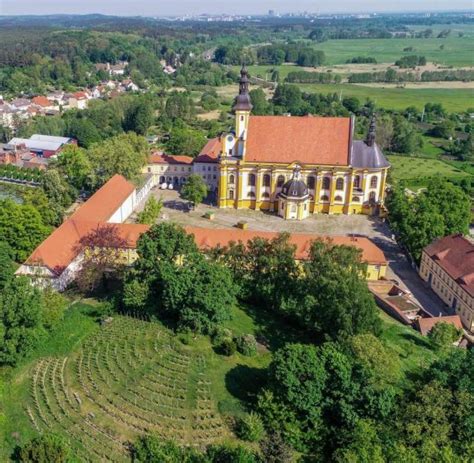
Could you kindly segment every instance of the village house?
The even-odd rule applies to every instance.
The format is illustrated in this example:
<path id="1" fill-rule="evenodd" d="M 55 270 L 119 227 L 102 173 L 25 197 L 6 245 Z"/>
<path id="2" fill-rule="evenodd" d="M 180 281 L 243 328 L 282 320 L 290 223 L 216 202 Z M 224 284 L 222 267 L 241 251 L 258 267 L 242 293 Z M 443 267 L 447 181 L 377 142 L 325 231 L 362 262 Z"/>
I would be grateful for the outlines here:
<path id="1" fill-rule="evenodd" d="M 47 97 L 43 96 L 34 96 L 31 101 L 32 105 L 38 106 L 39 107 L 43 110 L 53 109 L 57 109 L 57 108 L 53 101 L 49 100 Z"/>
<path id="2" fill-rule="evenodd" d="M 82 110 L 87 108 L 90 96 L 84 91 L 79 91 L 74 93 L 69 97 L 68 104 L 71 109 L 73 108 Z"/>

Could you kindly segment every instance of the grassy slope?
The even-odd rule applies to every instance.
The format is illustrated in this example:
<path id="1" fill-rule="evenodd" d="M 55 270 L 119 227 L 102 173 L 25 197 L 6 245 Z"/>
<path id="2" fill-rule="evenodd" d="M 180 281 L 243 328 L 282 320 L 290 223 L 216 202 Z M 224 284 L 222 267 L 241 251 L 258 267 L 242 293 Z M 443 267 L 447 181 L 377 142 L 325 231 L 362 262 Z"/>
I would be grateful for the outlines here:
<path id="1" fill-rule="evenodd" d="M 429 178 L 436 177 L 441 177 L 453 179 L 459 179 L 469 177 L 469 173 L 463 171 L 458 168 L 443 161 L 435 159 L 418 158 L 406 156 L 389 155 L 388 158 L 392 166 L 391 172 L 393 179 L 406 180 L 408 188 L 418 188 L 426 185 Z"/>
<path id="2" fill-rule="evenodd" d="M 17 443 L 16 435 L 23 441 L 31 437 L 34 433 L 31 423 L 23 408 L 30 393 L 30 381 L 32 369 L 36 361 L 41 357 L 66 355 L 74 350 L 84 338 L 94 332 L 97 327 L 92 318 L 84 315 L 90 307 L 84 304 L 79 303 L 70 307 L 66 313 L 64 321 L 53 335 L 44 341 L 32 354 L 13 370 L 0 370 L 0 386 L 4 382 L 0 390 L 0 410 L 4 415 L 0 422 L 0 461 L 7 461 L 7 457 Z"/>
<path id="3" fill-rule="evenodd" d="M 238 415 L 244 411 L 245 403 L 253 400 L 258 389 L 265 379 L 265 369 L 271 360 L 271 352 L 286 342 L 298 341 L 304 342 L 300 334 L 283 322 L 274 319 L 251 308 L 234 310 L 234 319 L 226 324 L 235 334 L 252 333 L 266 346 L 260 344 L 258 356 L 250 358 L 236 354 L 230 358 L 214 354 L 208 338 L 199 336 L 191 342 L 188 348 L 205 356 L 207 362 L 206 375 L 212 382 L 212 392 L 220 411 L 226 415 Z M 9 372 L 4 371 L 5 385 L 1 392 L 1 406 L 5 415 L 0 423 L 0 461 L 6 461 L 9 454 L 18 441 L 16 435 L 22 442 L 35 433 L 24 409 L 25 403 L 29 400 L 31 371 L 36 361 L 43 356 L 59 356 L 73 353 L 84 338 L 92 334 L 98 327 L 86 313 L 89 306 L 77 304 L 67 312 L 66 319 L 54 336 L 48 340 L 17 368 Z M 410 328 L 404 326 L 381 313 L 384 329 L 382 337 L 387 346 L 399 355 L 402 363 L 402 371 L 406 374 L 417 371 L 420 367 L 428 364 L 436 357 L 426 340 Z"/>
<path id="4" fill-rule="evenodd" d="M 410 327 L 404 325 L 393 319 L 383 312 L 380 312 L 383 325 L 383 331 L 381 337 L 387 347 L 398 354 L 401 362 L 401 371 L 406 375 L 410 375 L 410 373 L 416 373 L 420 368 L 425 367 L 434 361 L 437 357 L 436 353 L 431 348 L 429 342 L 416 331 Z"/>

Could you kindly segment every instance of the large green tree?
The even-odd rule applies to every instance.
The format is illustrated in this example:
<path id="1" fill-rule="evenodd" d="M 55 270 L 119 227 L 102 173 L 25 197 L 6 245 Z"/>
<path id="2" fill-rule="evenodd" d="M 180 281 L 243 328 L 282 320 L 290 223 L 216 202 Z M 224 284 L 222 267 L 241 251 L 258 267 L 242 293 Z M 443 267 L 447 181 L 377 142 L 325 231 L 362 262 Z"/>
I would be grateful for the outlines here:
<path id="1" fill-rule="evenodd" d="M 125 117 L 123 125 L 125 131 L 132 131 L 140 135 L 146 135 L 148 130 L 154 122 L 154 109 L 150 101 L 144 99 L 140 99 L 125 112 Z"/>
<path id="2" fill-rule="evenodd" d="M 86 151 L 74 145 L 68 145 L 59 153 L 57 160 L 54 164 L 57 168 L 67 180 L 69 184 L 78 190 L 90 188 L 90 185 L 94 183 L 92 166 L 87 156 Z"/>
<path id="3" fill-rule="evenodd" d="M 96 177 L 99 186 L 106 182 L 115 174 L 120 174 L 128 179 L 132 179 L 136 178 L 147 161 L 149 148 L 145 139 L 131 132 L 132 133 L 123 134 L 110 138 L 102 142 L 96 144 L 88 150 L 88 156 Z"/>
<path id="4" fill-rule="evenodd" d="M 166 143 L 167 151 L 171 154 L 176 155 L 180 155 L 197 156 L 207 141 L 203 132 L 199 130 L 186 126 L 178 125 L 171 128 L 169 139 Z"/>
<path id="5" fill-rule="evenodd" d="M 124 286 L 124 303 L 134 309 L 148 309 L 151 313 L 173 318 L 178 326 L 200 332 L 208 333 L 217 325 L 230 318 L 231 309 L 234 305 L 237 289 L 229 269 L 218 263 L 207 259 L 198 250 L 192 236 L 187 234 L 181 227 L 171 224 L 158 224 L 140 237 L 137 248 L 139 257 L 128 274 Z"/>
<path id="6" fill-rule="evenodd" d="M 208 193 L 208 189 L 206 184 L 200 175 L 192 174 L 187 179 L 181 190 L 181 197 L 191 203 L 193 207 L 197 206 L 204 200 Z"/>
<path id="7" fill-rule="evenodd" d="M 25 261 L 29 254 L 49 235 L 51 228 L 44 224 L 40 214 L 33 206 L 28 204 L 24 205 L 16 203 L 9 199 L 4 200 L 0 200 L 0 235 L 3 241 L 7 242 L 10 246 L 14 253 L 14 259 L 19 262 Z"/>
<path id="8" fill-rule="evenodd" d="M 8 243 L 4 241 L 0 241 L 0 292 L 4 287 L 13 277 L 15 270 L 15 265 L 13 260 L 14 252 Z"/>
<path id="9" fill-rule="evenodd" d="M 470 198 L 462 189 L 442 179 L 434 179 L 428 185 L 427 189 L 414 196 L 409 196 L 404 193 L 403 185 L 394 186 L 388 197 L 387 202 L 390 224 L 397 233 L 416 261 L 420 260 L 422 250 L 437 238 L 458 233 L 466 234 L 469 228 L 470 218 Z"/>
<path id="10" fill-rule="evenodd" d="M 29 280 L 25 277 L 14 278 L 8 282 L 0 293 L 0 364 L 8 364 L 13 365 L 33 348 L 44 333 L 42 322 L 42 299 L 40 291 L 32 286 Z"/>
<path id="11" fill-rule="evenodd" d="M 41 182 L 42 188 L 49 201 L 49 206 L 54 216 L 54 225 L 60 225 L 62 222 L 65 209 L 67 207 L 72 203 L 72 199 L 69 187 L 60 173 L 57 169 L 48 169 L 42 177 Z"/>
<path id="12" fill-rule="evenodd" d="M 269 382 L 268 389 L 260 395 L 258 405 L 268 429 L 280 429 L 285 440 L 301 451 L 307 452 L 310 448 L 312 453 L 320 459 L 330 459 L 335 450 L 351 445 L 354 426 L 361 420 L 383 421 L 389 417 L 395 406 L 395 390 L 391 381 L 386 380 L 378 375 L 377 369 L 383 367 L 385 362 L 375 365 L 356 357 L 342 345 L 337 343 L 326 343 L 319 347 L 300 344 L 288 344 L 276 352 L 269 368 Z M 385 350 L 385 346 L 379 345 L 380 349 Z"/>
<path id="13" fill-rule="evenodd" d="M 326 335 L 335 339 L 363 333 L 378 333 L 380 329 L 380 322 L 377 309 L 373 297 L 368 289 L 366 279 L 366 264 L 361 261 L 361 251 L 352 246 L 341 246 L 335 245 L 329 241 L 315 240 L 311 246 L 309 259 L 303 265 L 303 277 L 299 279 L 300 287 L 300 301 L 296 310 L 299 321 L 312 331 Z"/>

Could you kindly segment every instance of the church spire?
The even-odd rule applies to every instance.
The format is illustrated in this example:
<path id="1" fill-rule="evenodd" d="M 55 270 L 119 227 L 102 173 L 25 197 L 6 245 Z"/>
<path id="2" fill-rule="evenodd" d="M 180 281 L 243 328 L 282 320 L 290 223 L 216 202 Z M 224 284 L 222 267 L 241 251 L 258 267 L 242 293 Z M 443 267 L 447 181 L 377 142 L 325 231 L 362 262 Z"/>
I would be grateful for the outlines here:
<path id="1" fill-rule="evenodd" d="M 375 113 L 374 113 L 371 120 L 367 136 L 365 141 L 367 145 L 371 147 L 375 145 L 376 133 L 376 117 Z"/>
<path id="2" fill-rule="evenodd" d="M 246 111 L 250 112 L 252 108 L 249 92 L 249 75 L 247 70 L 245 64 L 243 64 L 240 73 L 241 77 L 239 83 L 239 94 L 236 99 L 233 109 L 236 111 Z"/>

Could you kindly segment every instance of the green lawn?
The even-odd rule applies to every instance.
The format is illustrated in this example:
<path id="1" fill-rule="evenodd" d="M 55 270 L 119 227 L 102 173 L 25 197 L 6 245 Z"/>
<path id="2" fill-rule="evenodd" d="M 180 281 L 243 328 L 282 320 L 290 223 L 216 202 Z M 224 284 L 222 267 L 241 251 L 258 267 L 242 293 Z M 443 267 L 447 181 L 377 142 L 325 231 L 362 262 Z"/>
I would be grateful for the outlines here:
<path id="1" fill-rule="evenodd" d="M 440 160 L 414 157 L 407 156 L 389 155 L 388 158 L 392 166 L 391 171 L 392 178 L 399 180 L 404 180 L 409 188 L 415 189 L 426 186 L 429 180 L 436 177 L 456 180 L 471 177 L 469 173 L 465 172 L 454 166 Z"/>
<path id="2" fill-rule="evenodd" d="M 377 106 L 387 109 L 403 110 L 410 106 L 414 106 L 421 110 L 427 102 L 436 103 L 440 103 L 450 112 L 462 112 L 470 108 L 474 107 L 474 91 L 471 89 L 432 89 L 422 88 L 418 89 L 369 87 L 369 86 L 345 84 L 293 84 L 299 86 L 302 90 L 308 92 L 328 94 L 329 93 L 338 93 L 343 97 L 350 96 L 357 97 L 363 102 L 369 98 L 376 102 Z"/>
<path id="3" fill-rule="evenodd" d="M 399 322 L 393 319 L 383 312 L 380 312 L 383 325 L 383 329 L 381 337 L 387 347 L 393 351 L 399 356 L 401 363 L 401 369 L 404 374 L 417 373 L 421 368 L 429 366 L 437 357 L 436 351 L 434 352 L 427 339 L 421 335 L 411 327 L 403 325 Z"/>
<path id="4" fill-rule="evenodd" d="M 24 406 L 30 399 L 30 380 L 33 366 L 40 358 L 50 356 L 66 356 L 76 349 L 82 340 L 94 332 L 98 327 L 91 317 L 85 315 L 92 307 L 80 303 L 74 305 L 67 310 L 64 321 L 52 336 L 45 340 L 32 354 L 13 370 L 6 368 L 0 370 L 0 461 L 8 461 L 8 456 L 15 445 L 30 438 L 36 433 L 25 411 Z"/>
<path id="5" fill-rule="evenodd" d="M 427 39 L 364 39 L 342 40 L 331 40 L 321 43 L 315 44 L 314 48 L 325 52 L 328 65 L 343 64 L 348 60 L 357 56 L 367 56 L 374 57 L 378 63 L 389 63 L 393 64 L 396 60 L 405 55 L 415 54 L 425 56 L 428 61 L 450 66 L 474 66 L 474 43 L 471 33 L 474 27 L 471 26 L 470 31 L 463 37 L 459 37 L 455 33 L 444 39 L 431 38 Z M 402 51 L 408 47 L 413 47 L 414 51 L 406 52 Z M 445 49 L 439 49 L 443 45 Z"/>

